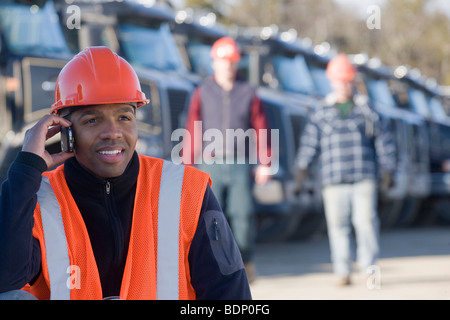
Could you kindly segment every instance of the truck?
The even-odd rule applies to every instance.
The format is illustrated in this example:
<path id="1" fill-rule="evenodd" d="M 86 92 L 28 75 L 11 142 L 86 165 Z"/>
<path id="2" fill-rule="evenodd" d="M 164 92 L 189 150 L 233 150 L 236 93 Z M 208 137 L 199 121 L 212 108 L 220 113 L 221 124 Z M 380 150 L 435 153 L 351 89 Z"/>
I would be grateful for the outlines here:
<path id="1" fill-rule="evenodd" d="M 364 55 L 358 54 L 352 57 L 359 69 L 358 86 L 359 90 L 366 93 L 379 114 L 390 122 L 396 144 L 397 167 L 394 176 L 395 186 L 380 196 L 380 212 L 382 228 L 389 228 L 402 225 L 409 225 L 419 213 L 420 208 L 423 202 L 430 194 L 430 180 L 429 163 L 430 138 L 429 133 L 426 129 L 424 118 L 402 106 L 397 96 L 393 94 L 391 89 L 396 80 L 392 72 L 392 68 L 382 64 L 380 60 L 375 58 L 370 59 Z"/>
<path id="2" fill-rule="evenodd" d="M 63 35 L 53 1 L 45 1 L 5 0 L 0 3 L 0 182 L 6 179 L 7 170 L 21 148 L 26 130 L 33 126 L 42 116 L 49 113 L 50 107 L 54 100 L 54 91 L 56 79 L 61 69 L 72 56 Z M 60 152 L 59 136 L 55 136 L 47 142 L 47 149 L 51 152 Z"/>
<path id="3" fill-rule="evenodd" d="M 426 224 L 435 223 L 439 218 L 449 222 L 447 210 L 450 198 L 450 169 L 448 165 L 450 162 L 450 119 L 444 110 L 445 98 L 440 91 L 438 86 L 432 79 L 428 79 L 421 75 L 419 70 L 415 69 L 411 70 L 404 66 L 400 66 L 392 70 L 396 80 L 391 83 L 391 90 L 393 95 L 397 100 L 400 107 L 414 113 L 421 118 L 424 123 L 423 127 L 424 135 L 429 137 L 429 147 L 428 152 L 422 155 L 428 158 L 429 188 L 429 193 L 427 198 L 423 202 L 419 213 L 416 219 L 415 223 Z"/>
<path id="4" fill-rule="evenodd" d="M 171 26 L 174 22 L 174 11 L 165 3 L 155 2 L 148 6 L 145 2 L 127 1 L 100 1 L 90 2 L 75 0 L 70 5 L 79 7 L 80 13 L 80 29 L 64 29 L 66 38 L 74 53 L 79 51 L 88 46 L 106 46 L 127 60 L 134 68 L 139 78 L 142 90 L 150 100 L 150 105 L 138 109 L 137 116 L 142 134 L 138 143 L 137 149 L 139 153 L 167 159 L 171 157 L 172 149 L 176 142 L 172 140 L 172 132 L 184 126 L 182 115 L 188 104 L 198 77 L 188 71 L 184 65 L 171 30 Z M 70 16 L 71 12 L 67 3 L 61 2 L 58 10 L 62 25 Z"/>

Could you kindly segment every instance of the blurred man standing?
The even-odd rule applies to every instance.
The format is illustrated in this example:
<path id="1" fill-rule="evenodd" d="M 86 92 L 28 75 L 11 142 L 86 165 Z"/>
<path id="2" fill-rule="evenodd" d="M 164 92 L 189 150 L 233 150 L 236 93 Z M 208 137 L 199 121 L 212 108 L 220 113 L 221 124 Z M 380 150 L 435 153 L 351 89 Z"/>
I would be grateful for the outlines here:
<path id="1" fill-rule="evenodd" d="M 212 64 L 214 75 L 206 79 L 195 91 L 192 98 L 188 115 L 186 127 L 191 136 L 195 135 L 196 128 L 202 127 L 199 134 L 203 136 L 206 132 L 215 132 L 219 134 L 223 143 L 219 143 L 218 139 L 205 139 L 212 142 L 197 144 L 192 139 L 184 139 L 183 152 L 183 158 L 184 164 L 194 164 L 201 170 L 210 174 L 213 181 L 213 189 L 229 221 L 243 259 L 250 282 L 255 274 L 252 259 L 256 228 L 252 195 L 252 164 L 248 158 L 254 156 L 250 147 L 251 139 L 255 139 L 259 148 L 258 155 L 262 154 L 266 155 L 270 153 L 270 146 L 266 135 L 261 133 L 261 129 L 268 129 L 267 117 L 260 100 L 256 95 L 256 90 L 248 83 L 237 78 L 237 69 L 241 56 L 239 47 L 233 39 L 228 37 L 223 37 L 216 41 L 211 49 Z M 254 180 L 259 184 L 264 184 L 269 177 L 266 173 L 267 166 L 259 164 L 256 168 Z M 255 132 L 255 137 L 249 136 L 244 139 L 229 135 L 230 132 Z M 223 147 L 219 148 L 211 147 L 215 145 Z M 261 139 L 265 139 L 265 143 L 261 143 Z M 263 145 L 266 150 L 262 150 Z"/>
<path id="2" fill-rule="evenodd" d="M 395 147 L 389 125 L 369 106 L 366 98 L 354 94 L 354 80 L 356 72 L 345 54 L 340 54 L 329 62 L 326 72 L 334 92 L 326 97 L 324 105 L 317 108 L 310 118 L 309 122 L 305 128 L 296 162 L 298 169 L 297 178 L 297 192 L 301 192 L 301 185 L 314 158 L 320 153 L 320 166 L 323 190 L 323 197 L 334 272 L 339 278 L 338 285 L 349 285 L 351 281 L 351 246 L 352 224 L 355 230 L 357 246 L 357 260 L 361 272 L 365 273 L 368 267 L 375 263 L 379 253 L 379 220 L 377 212 L 377 176 L 381 174 L 382 188 L 390 188 L 393 184 L 392 174 L 395 167 Z"/>

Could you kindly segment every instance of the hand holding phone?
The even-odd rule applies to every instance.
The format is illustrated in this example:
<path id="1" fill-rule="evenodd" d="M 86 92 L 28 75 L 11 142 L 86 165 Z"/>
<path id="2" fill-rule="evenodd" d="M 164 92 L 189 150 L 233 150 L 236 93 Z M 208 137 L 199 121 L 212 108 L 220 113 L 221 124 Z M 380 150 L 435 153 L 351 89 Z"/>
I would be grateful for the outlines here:
<path id="1" fill-rule="evenodd" d="M 66 127 L 71 125 L 70 121 L 56 115 L 52 115 L 48 114 L 43 117 L 31 128 L 26 131 L 22 147 L 22 151 L 36 154 L 45 160 L 48 168 L 52 168 L 62 163 L 68 159 L 74 156 L 74 152 L 63 152 L 51 154 L 45 149 L 46 141 L 61 131 L 61 127 Z M 72 147 L 73 145 L 73 133 L 72 135 Z"/>

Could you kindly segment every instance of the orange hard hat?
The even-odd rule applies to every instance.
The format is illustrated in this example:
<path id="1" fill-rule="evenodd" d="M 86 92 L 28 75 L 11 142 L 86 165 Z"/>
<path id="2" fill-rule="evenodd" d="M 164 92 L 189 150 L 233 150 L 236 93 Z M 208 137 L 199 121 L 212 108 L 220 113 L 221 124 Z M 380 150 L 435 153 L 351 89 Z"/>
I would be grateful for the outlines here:
<path id="1" fill-rule="evenodd" d="M 211 57 L 214 59 L 225 59 L 231 62 L 236 62 L 240 60 L 241 56 L 240 49 L 236 42 L 232 38 L 228 37 L 222 37 L 215 42 L 212 47 L 211 52 Z"/>
<path id="2" fill-rule="evenodd" d="M 350 62 L 348 58 L 345 54 L 340 54 L 333 58 L 328 64 L 326 71 L 327 76 L 330 80 L 347 81 L 352 81 L 356 74 L 356 70 Z"/>
<path id="3" fill-rule="evenodd" d="M 56 81 L 55 94 L 54 102 L 51 107 L 51 113 L 57 113 L 60 109 L 77 106 L 119 103 L 136 103 L 137 108 L 150 102 L 141 90 L 140 82 L 134 70 L 128 62 L 106 47 L 89 47 L 79 53 L 68 62 L 61 71 Z"/>

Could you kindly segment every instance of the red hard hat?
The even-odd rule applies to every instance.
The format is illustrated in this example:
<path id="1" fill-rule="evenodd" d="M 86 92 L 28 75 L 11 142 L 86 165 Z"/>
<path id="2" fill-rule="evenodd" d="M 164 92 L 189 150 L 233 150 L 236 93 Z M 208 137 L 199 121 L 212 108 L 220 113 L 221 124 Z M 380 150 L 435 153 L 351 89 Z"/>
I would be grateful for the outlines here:
<path id="1" fill-rule="evenodd" d="M 350 62 L 348 58 L 345 54 L 340 54 L 332 59 L 328 64 L 326 71 L 327 76 L 330 80 L 349 81 L 353 80 L 356 74 L 356 70 Z"/>
<path id="2" fill-rule="evenodd" d="M 76 55 L 73 59 L 68 62 L 61 71 L 56 81 L 54 104 L 51 107 L 51 113 L 56 113 L 61 109 L 68 107 L 118 103 L 136 103 L 137 107 L 150 103 L 141 89 L 139 80 L 134 70 L 128 62 L 106 47 L 89 47 Z"/>
<path id="3" fill-rule="evenodd" d="M 228 37 L 222 37 L 215 42 L 212 47 L 211 52 L 211 57 L 214 59 L 225 59 L 231 62 L 236 62 L 240 60 L 241 56 L 239 47 L 236 42 L 232 38 Z"/>

